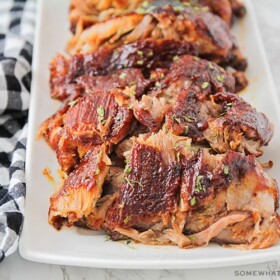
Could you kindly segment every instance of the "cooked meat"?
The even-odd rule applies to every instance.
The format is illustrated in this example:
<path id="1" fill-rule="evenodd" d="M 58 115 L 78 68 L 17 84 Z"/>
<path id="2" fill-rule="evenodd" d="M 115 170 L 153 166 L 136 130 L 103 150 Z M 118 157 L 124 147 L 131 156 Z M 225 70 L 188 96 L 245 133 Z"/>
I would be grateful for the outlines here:
<path id="1" fill-rule="evenodd" d="M 106 146 L 97 146 L 88 152 L 87 152 L 78 166 L 69 176 L 65 181 L 61 189 L 50 198 L 49 219 L 49 223 L 53 225 L 55 228 L 59 229 L 64 225 L 70 226 L 74 223 L 91 214 L 94 210 L 97 201 L 101 195 L 103 182 L 108 171 L 110 163 L 110 160 L 106 154 Z"/>
<path id="2" fill-rule="evenodd" d="M 143 11 L 146 9 L 151 9 L 156 1 L 130 0 L 113 0 L 115 1 L 105 0 L 101 1 L 91 0 L 84 1 L 82 0 L 72 0 L 69 13 L 70 28 L 73 33 L 78 33 L 95 23 L 109 18 L 118 15 L 126 14 L 138 8 L 138 11 Z M 197 10 L 201 9 L 208 10 L 219 16 L 230 26 L 232 22 L 232 14 L 238 17 L 242 17 L 246 12 L 244 6 L 240 0 L 183 0 L 181 1 L 184 5 L 193 7 Z M 167 1 L 176 7 L 179 7 L 178 2 L 174 1 Z"/>
<path id="3" fill-rule="evenodd" d="M 154 9 L 149 9 L 143 13 L 135 12 L 112 18 L 94 25 L 85 30 L 80 34 L 75 35 L 69 42 L 68 47 L 68 51 L 72 54 L 77 52 L 86 53 L 94 52 L 101 47 L 108 46 L 116 48 L 121 45 L 131 43 L 148 38 L 157 39 L 171 39 L 195 43 L 198 45 L 200 55 L 204 56 L 224 65 L 230 65 L 235 68 L 243 71 L 247 65 L 246 60 L 241 53 L 236 44 L 235 40 L 231 34 L 227 25 L 218 17 L 201 9 L 197 11 L 193 6 L 187 7 L 179 3 L 176 7 L 157 1 Z"/>
<path id="4" fill-rule="evenodd" d="M 51 60 L 50 65 L 50 94 L 52 98 L 57 99 L 62 101 L 67 99 L 71 96 L 70 100 L 73 100 L 80 96 L 84 91 L 82 87 L 74 83 L 70 83 L 68 77 L 69 67 L 69 63 L 67 59 L 62 55 L 58 54 L 55 58 Z"/>
<path id="5" fill-rule="evenodd" d="M 201 232 L 214 226 L 217 220 L 219 222 L 230 213 L 236 213 L 240 214 L 240 211 L 247 214 L 244 218 L 243 223 L 224 228 L 222 224 L 217 226 L 221 227 L 216 241 L 223 243 L 230 244 L 253 244 L 256 237 L 258 239 L 267 234 L 258 230 L 261 222 L 269 216 L 271 220 L 271 226 L 275 230 L 275 222 L 278 197 L 278 191 L 276 183 L 265 174 L 253 156 L 246 156 L 231 151 L 224 155 L 210 155 L 206 150 L 202 151 L 200 150 L 193 157 L 186 159 L 183 165 L 183 184 L 181 190 L 181 204 L 184 210 L 193 209 L 188 214 L 185 230 L 185 234 L 194 234 L 192 236 L 199 244 L 200 242 L 195 238 L 201 236 Z M 263 246 L 259 242 L 257 246 Z M 242 233 L 247 231 L 246 236 Z M 275 236 L 274 232 L 271 236 Z"/>
<path id="6" fill-rule="evenodd" d="M 86 89 L 92 86 L 98 89 L 104 86 L 107 90 L 116 87 L 124 87 L 128 85 L 136 83 L 137 87 L 137 93 L 139 96 L 149 83 L 143 76 L 140 71 L 135 68 L 140 68 L 145 76 L 149 76 L 149 72 L 153 69 L 169 67 L 175 57 L 184 54 L 188 54 L 197 55 L 196 46 L 185 42 L 180 42 L 172 40 L 150 40 L 146 40 L 122 46 L 114 50 L 109 48 L 104 48 L 94 53 L 88 54 L 76 54 L 70 59 L 58 54 L 51 62 L 50 69 L 51 97 L 62 101 L 66 99 L 72 100 L 84 94 Z M 130 70 L 121 70 L 124 68 L 133 68 Z M 98 78 L 90 78 L 93 76 L 98 76 Z"/>
<path id="7" fill-rule="evenodd" d="M 230 27 L 233 21 L 233 15 L 237 17 L 242 17 L 246 14 L 246 10 L 242 2 L 242 0 L 183 0 L 183 2 L 189 2 L 191 6 L 192 5 L 199 8 L 199 5 L 205 7 L 206 7 L 213 13 L 217 15 L 223 19 Z"/>
<path id="8" fill-rule="evenodd" d="M 179 141 L 186 140 L 171 134 L 166 134 L 162 131 L 147 138 L 142 136 L 134 141 L 131 151 L 126 153 L 127 159 L 127 164 L 124 170 L 125 175 L 123 183 L 119 190 L 119 196 L 115 205 L 108 211 L 106 221 L 106 229 L 113 231 L 117 227 L 122 227 L 126 228 L 134 226 L 137 228 L 148 229 L 155 224 L 167 225 L 171 219 L 172 215 L 175 214 L 178 204 L 177 198 L 180 185 L 180 167 L 177 161 L 176 152 L 174 148 Z"/>
<path id="9" fill-rule="evenodd" d="M 42 137 L 44 137 L 45 140 L 53 150 L 56 150 L 60 137 L 62 129 L 64 122 L 63 118 L 65 114 L 68 110 L 70 106 L 69 104 L 65 104 L 61 106 L 61 107 L 57 112 L 43 122 L 40 127 L 38 134 L 38 139 Z"/>
<path id="10" fill-rule="evenodd" d="M 262 154 L 261 147 L 267 145 L 273 136 L 273 127 L 264 114 L 260 113 L 240 97 L 234 94 L 228 93 L 218 93 L 205 100 L 200 100 L 200 93 L 195 87 L 187 91 L 182 91 L 179 93 L 175 103 L 170 108 L 166 115 L 166 129 L 170 130 L 177 135 L 186 135 L 199 142 L 207 140 L 212 149 L 219 153 L 223 153 L 229 150 L 233 150 L 248 154 L 252 154 L 259 157 Z"/>
<path id="11" fill-rule="evenodd" d="M 203 59 L 188 55 L 177 58 L 175 62 L 171 65 L 169 73 L 160 82 L 151 95 L 162 96 L 166 97 L 170 99 L 183 89 L 188 89 L 191 85 L 195 85 L 201 88 L 201 98 L 205 95 L 213 94 L 220 91 L 222 92 L 225 91 L 235 92 L 235 80 L 231 73 L 227 72 L 216 64 Z"/>
<path id="12" fill-rule="evenodd" d="M 133 120 L 133 114 L 123 102 L 126 102 L 122 96 L 112 92 L 105 93 L 100 91 L 87 94 L 87 95 L 72 102 L 72 107 L 62 116 L 63 122 L 59 131 L 59 140 L 56 140 L 57 145 L 53 148 L 56 150 L 58 160 L 63 171 L 67 173 L 71 172 L 74 167 L 85 153 L 87 151 L 96 145 L 99 145 L 105 143 L 107 145 L 116 144 L 122 140 L 130 131 L 130 126 Z M 53 127 L 49 126 L 47 132 L 52 131 Z M 60 128 L 54 128 L 57 130 Z"/>
<path id="13" fill-rule="evenodd" d="M 122 90 L 127 89 L 127 94 L 131 94 L 138 98 L 143 94 L 150 84 L 149 80 L 145 79 L 140 69 L 131 68 L 127 69 L 120 70 L 112 74 L 104 76 L 84 76 L 78 77 L 76 81 L 78 85 L 81 85 L 85 90 L 85 92 L 103 91 L 108 92 L 112 90 L 117 88 Z"/>
<path id="14" fill-rule="evenodd" d="M 278 187 L 276 181 L 268 177 L 255 157 L 262 154 L 261 147 L 268 144 L 273 134 L 273 127 L 265 115 L 258 112 L 236 93 L 246 87 L 248 82 L 244 73 L 247 63 L 229 30 L 234 16 L 241 17 L 246 11 L 241 0 L 173 0 L 169 1 L 91 0 L 72 0 L 70 6 L 70 24 L 74 35 L 68 45 L 69 58 L 58 54 L 50 63 L 50 79 L 51 97 L 64 102 L 61 108 L 41 125 L 39 133 L 56 153 L 61 168 L 67 175 L 61 188 L 50 198 L 49 223 L 59 230 L 63 226 L 79 226 L 95 230 L 104 230 L 115 240 L 131 239 L 146 244 L 178 245 L 181 249 L 202 246 L 214 241 L 225 246 L 244 249 L 266 248 L 278 242 L 280 234 L 280 218 L 277 213 L 278 203 Z"/>
<path id="15" fill-rule="evenodd" d="M 208 120 L 206 129 L 203 134 L 214 150 L 222 153 L 229 149 L 259 156 L 263 153 L 260 147 L 268 145 L 273 135 L 273 127 L 272 125 L 264 114 L 260 113 L 240 97 L 236 95 L 227 93 L 219 93 L 213 96 L 213 101 L 222 107 L 222 111 L 219 116 Z"/>
<path id="16" fill-rule="evenodd" d="M 50 75 L 51 97 L 60 100 L 64 100 L 71 96 L 75 97 L 84 93 L 84 88 L 86 79 L 93 80 L 94 86 L 106 83 L 107 88 L 110 87 L 111 80 L 110 77 L 112 76 L 112 83 L 116 86 L 125 86 L 130 83 L 135 82 L 137 85 L 137 93 L 145 88 L 148 81 L 144 80 L 143 76 L 137 69 L 123 70 L 125 68 L 137 68 L 141 69 L 144 75 L 148 77 L 151 70 L 159 68 L 168 68 L 175 58 L 181 55 L 186 54 L 197 55 L 197 48 L 192 44 L 185 42 L 181 42 L 173 40 L 152 40 L 145 40 L 122 46 L 114 50 L 109 48 L 104 48 L 93 53 L 87 54 L 76 54 L 69 59 L 61 55 L 57 55 L 51 62 L 50 67 Z M 104 78 L 100 77 L 96 78 L 81 78 L 85 76 L 105 76 Z M 128 75 L 122 80 L 116 77 L 123 76 L 121 71 Z"/>
<path id="17" fill-rule="evenodd" d="M 263 248 L 275 244 L 279 239 L 279 231 L 280 227 L 277 214 L 278 191 L 276 182 L 268 177 L 253 156 L 246 156 L 236 152 L 230 151 L 225 154 L 213 155 L 206 149 L 191 147 L 189 139 L 161 131 L 149 137 L 145 136 L 134 140 L 133 146 L 127 156 L 127 163 L 124 182 L 119 190 L 117 199 L 114 205 L 108 210 L 104 227 L 114 239 L 129 238 L 148 244 L 174 244 L 185 248 L 207 244 L 212 240 L 232 246 L 240 246 L 246 248 Z M 246 226 L 247 232 L 244 236 L 241 229 L 241 225 Z"/>
<path id="18" fill-rule="evenodd" d="M 196 95 L 198 100 L 204 100 L 205 97 L 220 91 L 228 91 L 235 92 L 235 81 L 232 75 L 214 63 L 191 56 L 180 56 L 171 66 L 170 70 L 163 79 L 155 83 L 155 87 L 148 95 L 144 95 L 139 102 L 135 102 L 133 108 L 135 117 L 139 122 L 147 127 L 152 131 L 157 131 L 161 126 L 165 115 L 169 110 L 169 115 L 175 122 L 174 115 L 177 115 L 178 111 L 185 111 L 183 118 L 190 117 L 197 117 L 199 108 L 196 104 L 197 100 L 193 99 L 190 101 L 182 100 L 182 93 L 179 97 L 180 92 L 195 86 L 196 90 Z M 194 115 L 190 111 L 195 110 L 198 112 Z M 188 106 L 183 106 L 181 105 L 187 102 Z M 177 105 L 176 109 L 172 108 Z M 195 137 L 194 133 L 191 137 Z M 182 127 L 183 131 L 186 128 Z"/>
<path id="19" fill-rule="evenodd" d="M 189 0 L 185 1 L 183 0 L 183 2 L 190 3 L 188 4 L 193 5 L 199 9 L 199 6 L 207 7 L 209 10 L 210 11 L 222 18 L 227 24 L 229 27 L 232 23 L 232 10 L 230 0 Z"/>
<path id="20" fill-rule="evenodd" d="M 160 129 L 164 116 L 164 112 L 167 106 L 167 103 L 165 98 L 159 98 L 147 95 L 144 95 L 141 100 L 140 102 L 134 102 L 133 106 L 133 110 L 135 118 L 143 125 L 149 129 L 149 131 L 157 131 Z"/>

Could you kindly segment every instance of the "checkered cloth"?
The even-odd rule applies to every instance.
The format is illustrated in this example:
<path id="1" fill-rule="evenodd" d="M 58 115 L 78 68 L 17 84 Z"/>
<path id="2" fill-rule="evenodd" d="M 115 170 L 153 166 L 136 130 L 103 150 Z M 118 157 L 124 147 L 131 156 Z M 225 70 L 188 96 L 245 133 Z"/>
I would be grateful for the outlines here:
<path id="1" fill-rule="evenodd" d="M 35 22 L 36 0 L 0 0 L 0 262 L 8 255 L 14 252 L 17 248 L 19 235 L 21 230 L 23 219 L 25 196 L 25 153 L 27 130 L 27 120 L 30 94 L 31 74 L 32 46 Z"/>

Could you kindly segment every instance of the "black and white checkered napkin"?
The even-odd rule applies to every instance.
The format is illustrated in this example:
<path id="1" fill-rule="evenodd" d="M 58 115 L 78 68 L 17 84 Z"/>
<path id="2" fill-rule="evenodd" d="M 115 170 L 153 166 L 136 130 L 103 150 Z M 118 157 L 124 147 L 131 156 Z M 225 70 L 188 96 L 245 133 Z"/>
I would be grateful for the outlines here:
<path id="1" fill-rule="evenodd" d="M 22 226 L 24 209 L 25 195 L 25 153 L 27 129 L 27 120 L 30 94 L 31 72 L 32 48 L 35 20 L 36 0 L 1 0 L 0 3 L 0 262 L 8 255 L 14 252 L 17 248 L 19 235 Z"/>

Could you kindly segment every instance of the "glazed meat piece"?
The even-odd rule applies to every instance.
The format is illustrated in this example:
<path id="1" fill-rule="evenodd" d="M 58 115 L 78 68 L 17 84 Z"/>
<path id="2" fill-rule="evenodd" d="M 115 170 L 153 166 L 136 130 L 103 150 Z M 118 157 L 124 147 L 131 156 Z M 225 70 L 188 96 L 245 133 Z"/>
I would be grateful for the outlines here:
<path id="1" fill-rule="evenodd" d="M 128 95 L 129 93 L 138 98 L 146 91 L 150 84 L 149 80 L 145 79 L 140 69 L 131 68 L 127 69 L 120 70 L 112 74 L 104 76 L 81 76 L 76 79 L 77 84 L 81 86 L 85 89 L 85 92 L 89 92 L 100 91 L 108 92 L 114 89 L 121 89 L 123 92 L 125 88 Z"/>
<path id="2" fill-rule="evenodd" d="M 130 86 L 135 86 L 136 96 L 141 96 L 149 85 L 151 82 L 144 77 L 140 69 L 131 68 L 127 69 L 118 70 L 108 75 L 90 75 L 93 73 L 86 71 L 81 71 L 78 66 L 75 73 L 72 65 L 67 59 L 59 54 L 55 59 L 53 59 L 50 65 L 50 74 L 51 96 L 52 98 L 68 102 L 86 94 L 90 92 L 101 90 L 107 92 L 113 89 L 118 88 L 123 89 Z"/>
<path id="3" fill-rule="evenodd" d="M 73 33 L 78 33 L 95 23 L 117 15 L 121 15 L 129 13 L 138 8 L 139 11 L 143 11 L 152 7 L 156 1 L 130 0 L 112 0 L 114 1 L 107 0 L 103 1 L 89 0 L 85 1 L 79 0 L 72 0 L 70 7 L 69 14 L 70 28 Z M 213 13 L 221 17 L 228 25 L 232 25 L 232 20 L 233 14 L 238 17 L 242 17 L 247 12 L 243 4 L 240 0 L 181 0 L 182 3 L 187 6 L 191 6 L 197 9 L 207 9 Z M 175 1 L 167 1 L 175 6 L 179 3 Z"/>
<path id="4" fill-rule="evenodd" d="M 104 143 L 109 146 L 116 144 L 122 140 L 130 131 L 133 119 L 133 112 L 126 107 L 124 95 L 118 92 L 104 92 L 98 91 L 86 95 L 71 102 L 70 105 L 65 105 L 56 113 L 42 124 L 40 129 L 39 136 L 44 136 L 45 139 L 56 152 L 59 163 L 63 171 L 67 173 L 71 172 L 82 156 L 90 149 L 96 145 L 100 145 Z"/>
<path id="5" fill-rule="evenodd" d="M 118 86 L 120 81 L 122 86 L 135 82 L 137 85 L 137 93 L 146 87 L 147 82 L 138 69 L 122 70 L 125 68 L 139 68 L 147 78 L 150 74 L 151 70 L 159 68 L 168 68 L 175 58 L 183 54 L 197 55 L 197 49 L 193 44 L 171 40 L 145 40 L 122 46 L 114 50 L 109 48 L 104 48 L 93 53 L 87 54 L 76 54 L 69 59 L 61 55 L 57 55 L 50 63 L 50 77 L 51 97 L 63 101 L 71 96 L 75 97 L 84 93 L 85 81 L 77 82 L 79 77 L 86 76 L 104 76 L 96 79 L 88 78 L 94 81 L 94 85 L 99 84 L 102 88 L 102 83 L 106 82 L 107 89 L 110 86 L 110 77 L 112 76 L 112 83 Z M 116 77 L 123 77 L 121 70 L 127 75 L 125 79 L 116 79 Z M 79 78 L 84 80 L 86 78 Z M 128 79 L 130 77 L 131 81 Z"/>
<path id="6" fill-rule="evenodd" d="M 96 145 L 104 143 L 108 145 L 116 144 L 122 140 L 130 131 L 130 126 L 133 120 L 133 113 L 128 109 L 124 103 L 121 106 L 121 102 L 125 102 L 123 96 L 118 96 L 111 93 L 95 92 L 77 100 L 77 105 L 75 105 L 66 112 L 64 126 L 61 133 L 61 137 L 58 144 L 57 153 L 58 160 L 62 168 L 65 172 L 69 172 L 74 166 L 74 164 L 81 155 L 86 151 Z"/>
<path id="7" fill-rule="evenodd" d="M 185 4 L 190 3 L 188 4 L 193 5 L 199 9 L 199 6 L 206 7 L 208 8 L 208 10 L 222 18 L 227 24 L 229 26 L 231 26 L 232 22 L 232 10 L 230 0 L 199 0 L 195 1 L 191 0 L 192 1 L 187 1 L 183 0 L 183 1 Z"/>
<path id="8" fill-rule="evenodd" d="M 137 228 L 138 229 L 145 232 L 154 227 L 160 229 L 166 228 L 170 227 L 170 222 L 173 214 L 175 214 L 178 207 L 178 194 L 180 186 L 180 165 L 177 160 L 175 146 L 184 139 L 162 131 L 157 134 L 149 137 L 142 136 L 135 140 L 131 150 L 126 154 L 127 160 L 127 164 L 124 170 L 125 175 L 124 182 L 120 188 L 118 198 L 114 206 L 108 211 L 106 219 L 106 229 L 112 233 L 115 238 L 119 234 L 123 234 L 133 238 Z M 164 244 L 166 238 L 162 236 L 157 239 L 155 234 L 154 238 L 149 239 L 139 235 L 136 240 L 149 244 L 156 244 L 159 242 Z M 161 235 L 159 229 L 158 234 Z"/>
<path id="9" fill-rule="evenodd" d="M 235 81 L 232 75 L 214 63 L 195 57 L 186 55 L 179 58 L 171 65 L 170 70 L 161 80 L 156 82 L 153 90 L 148 95 L 144 95 L 140 101 L 134 103 L 133 108 L 135 117 L 140 123 L 149 128 L 150 131 L 155 131 L 159 130 L 162 124 L 165 114 L 168 110 L 168 108 L 174 106 L 175 101 L 180 103 L 186 101 L 175 100 L 181 98 L 177 96 L 181 91 L 193 87 L 197 88 L 196 93 L 197 98 L 201 100 L 205 100 L 205 97 L 220 91 L 228 91 L 235 92 Z M 178 110 L 186 110 L 185 106 L 181 107 L 182 104 L 178 104 Z M 198 110 L 195 103 L 192 106 Z M 197 102 L 194 99 L 193 102 Z"/>
<path id="10" fill-rule="evenodd" d="M 258 156 L 262 155 L 263 151 L 261 149 L 262 146 L 267 146 L 273 135 L 273 126 L 264 114 L 258 112 L 249 104 L 240 97 L 236 95 L 227 93 L 219 93 L 213 96 L 213 101 L 222 107 L 222 111 L 219 116 L 208 120 L 207 129 L 203 132 L 204 136 L 210 144 L 213 149 L 218 152 L 224 152 L 229 149 L 230 149 Z"/>
<path id="11" fill-rule="evenodd" d="M 157 6 L 143 13 L 135 12 L 125 15 L 112 18 L 94 25 L 85 30 L 80 34 L 75 35 L 69 42 L 68 47 L 68 51 L 72 54 L 77 52 L 86 53 L 94 52 L 101 47 L 108 46 L 116 48 L 121 45 L 131 43 L 148 38 L 157 39 L 171 39 L 195 43 L 198 45 L 200 55 L 208 58 L 218 63 L 225 65 L 229 65 L 240 70 L 244 70 L 247 64 L 246 60 L 239 50 L 233 37 L 228 27 L 220 18 L 202 10 L 197 10 L 193 7 L 187 7 L 179 2 L 178 6 L 173 7 L 162 2 L 157 2 Z"/>
<path id="12" fill-rule="evenodd" d="M 134 140 L 131 150 L 127 153 L 127 165 L 124 170 L 125 176 L 124 183 L 119 189 L 116 201 L 108 211 L 106 217 L 104 227 L 113 239 L 125 239 L 130 238 L 146 244 L 173 244 L 185 248 L 207 244 L 212 240 L 232 246 L 239 246 L 243 248 L 264 248 L 275 244 L 279 238 L 279 227 L 278 216 L 276 212 L 278 205 L 278 192 L 276 183 L 266 175 L 254 157 L 230 151 L 225 154 L 217 155 L 210 154 L 207 149 L 192 147 L 189 139 L 184 137 L 178 137 L 170 133 L 161 132 L 148 136 L 141 136 Z M 241 230 L 241 226 L 246 226 L 246 229 Z"/>
<path id="13" fill-rule="evenodd" d="M 56 150 L 57 148 L 61 133 L 64 122 L 63 118 L 70 107 L 70 105 L 69 104 L 65 104 L 61 106 L 61 107 L 57 112 L 43 122 L 40 127 L 37 137 L 39 140 L 42 136 L 45 140 L 53 150 Z"/>
<path id="14" fill-rule="evenodd" d="M 279 219 L 276 211 L 278 207 L 278 190 L 276 182 L 268 177 L 264 172 L 261 167 L 253 156 L 247 156 L 231 151 L 224 155 L 211 155 L 205 150 L 199 150 L 195 155 L 189 158 L 185 159 L 182 167 L 183 177 L 181 192 L 181 204 L 185 210 L 192 208 L 188 212 L 184 232 L 186 234 L 191 235 L 192 239 L 195 244 L 200 245 L 207 243 L 213 238 L 217 242 L 228 245 L 245 249 L 260 248 L 266 248 L 276 243 L 279 239 Z"/>
<path id="15" fill-rule="evenodd" d="M 246 14 L 246 10 L 241 0 L 190 0 L 192 1 L 187 0 L 183 0 L 184 3 L 190 3 L 190 5 L 193 5 L 199 8 L 199 5 L 203 7 L 207 7 L 211 12 L 217 15 L 223 19 L 230 27 L 233 21 L 233 16 L 239 17 L 239 18 L 244 16 Z"/>
<path id="16" fill-rule="evenodd" d="M 79 165 L 77 167 L 69 176 L 65 181 L 61 189 L 50 197 L 49 219 L 49 223 L 53 225 L 55 228 L 59 229 L 64 225 L 70 226 L 88 216 L 94 211 L 97 201 L 101 195 L 103 183 L 111 163 L 106 153 L 106 146 L 96 146 L 85 154 Z"/>
<path id="17" fill-rule="evenodd" d="M 166 115 L 165 124 L 167 129 L 178 135 L 186 135 L 199 142 L 206 140 L 214 151 L 219 153 L 223 153 L 229 150 L 233 150 L 252 155 L 259 156 L 262 154 L 261 147 L 267 145 L 273 136 L 273 126 L 264 114 L 260 113 L 240 97 L 235 94 L 227 93 L 218 93 L 207 98 L 201 100 L 201 94 L 195 87 L 188 90 L 180 92 L 173 107 L 171 107 Z"/>

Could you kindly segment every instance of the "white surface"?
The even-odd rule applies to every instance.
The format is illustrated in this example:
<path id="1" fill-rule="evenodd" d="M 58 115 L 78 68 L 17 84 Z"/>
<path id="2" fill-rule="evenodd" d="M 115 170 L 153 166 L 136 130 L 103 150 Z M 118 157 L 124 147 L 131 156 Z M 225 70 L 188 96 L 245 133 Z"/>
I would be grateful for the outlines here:
<path id="1" fill-rule="evenodd" d="M 276 262 L 248 266 L 216 269 L 192 270 L 161 270 L 149 271 L 145 270 L 141 271 L 133 270 L 128 271 L 116 270 L 84 268 L 68 267 L 52 265 L 46 265 L 30 262 L 22 259 L 18 254 L 14 254 L 6 259 L 0 266 L 0 279 L 18 280 L 33 279 L 113 279 L 238 279 L 239 277 L 242 279 L 280 279 L 276 276 L 280 269 Z M 254 6 L 257 12 L 259 22 L 261 26 L 261 30 L 270 64 L 274 75 L 277 88 L 280 86 L 280 81 L 278 78 L 280 74 L 279 44 L 280 16 L 280 2 L 277 0 L 254 0 Z M 246 270 L 251 273 L 260 271 L 266 273 L 263 277 L 252 276 L 252 277 L 235 276 L 237 272 L 243 272 Z M 42 238 L 48 238 L 48 234 L 43 234 Z M 41 189 L 41 185 L 37 186 Z M 280 95 L 279 89 L 278 94 Z"/>
<path id="2" fill-rule="evenodd" d="M 106 235 L 73 227 L 69 229 L 65 228 L 58 232 L 46 222 L 49 204 L 49 198 L 54 191 L 51 184 L 42 174 L 44 168 L 49 166 L 54 175 L 58 167 L 56 157 L 44 141 L 36 141 L 36 135 L 41 122 L 53 113 L 59 104 L 49 98 L 48 73 L 48 63 L 58 50 L 62 52 L 68 35 L 67 11 L 68 1 L 48 0 L 50 1 L 40 1 L 39 18 L 33 65 L 33 81 L 28 142 L 26 171 L 27 193 L 24 225 L 20 245 L 20 252 L 23 257 L 30 260 L 58 264 L 99 267 L 122 268 L 147 268 L 160 269 L 216 267 L 254 263 L 280 258 L 280 244 L 264 250 L 243 251 L 225 248 L 215 245 L 188 250 L 183 250 L 173 246 L 148 246 L 141 244 L 135 244 L 128 246 L 119 242 L 104 242 Z M 234 29 L 241 47 L 249 61 L 249 67 L 247 73 L 251 84 L 241 95 L 260 111 L 266 113 L 275 126 L 275 135 L 266 151 L 263 161 L 270 159 L 275 163 L 273 169 L 268 173 L 280 182 L 280 174 L 276 171 L 280 169 L 279 133 L 280 124 L 277 112 L 279 105 L 273 86 L 257 29 L 253 13 L 248 1 L 247 6 L 248 14 Z"/>

